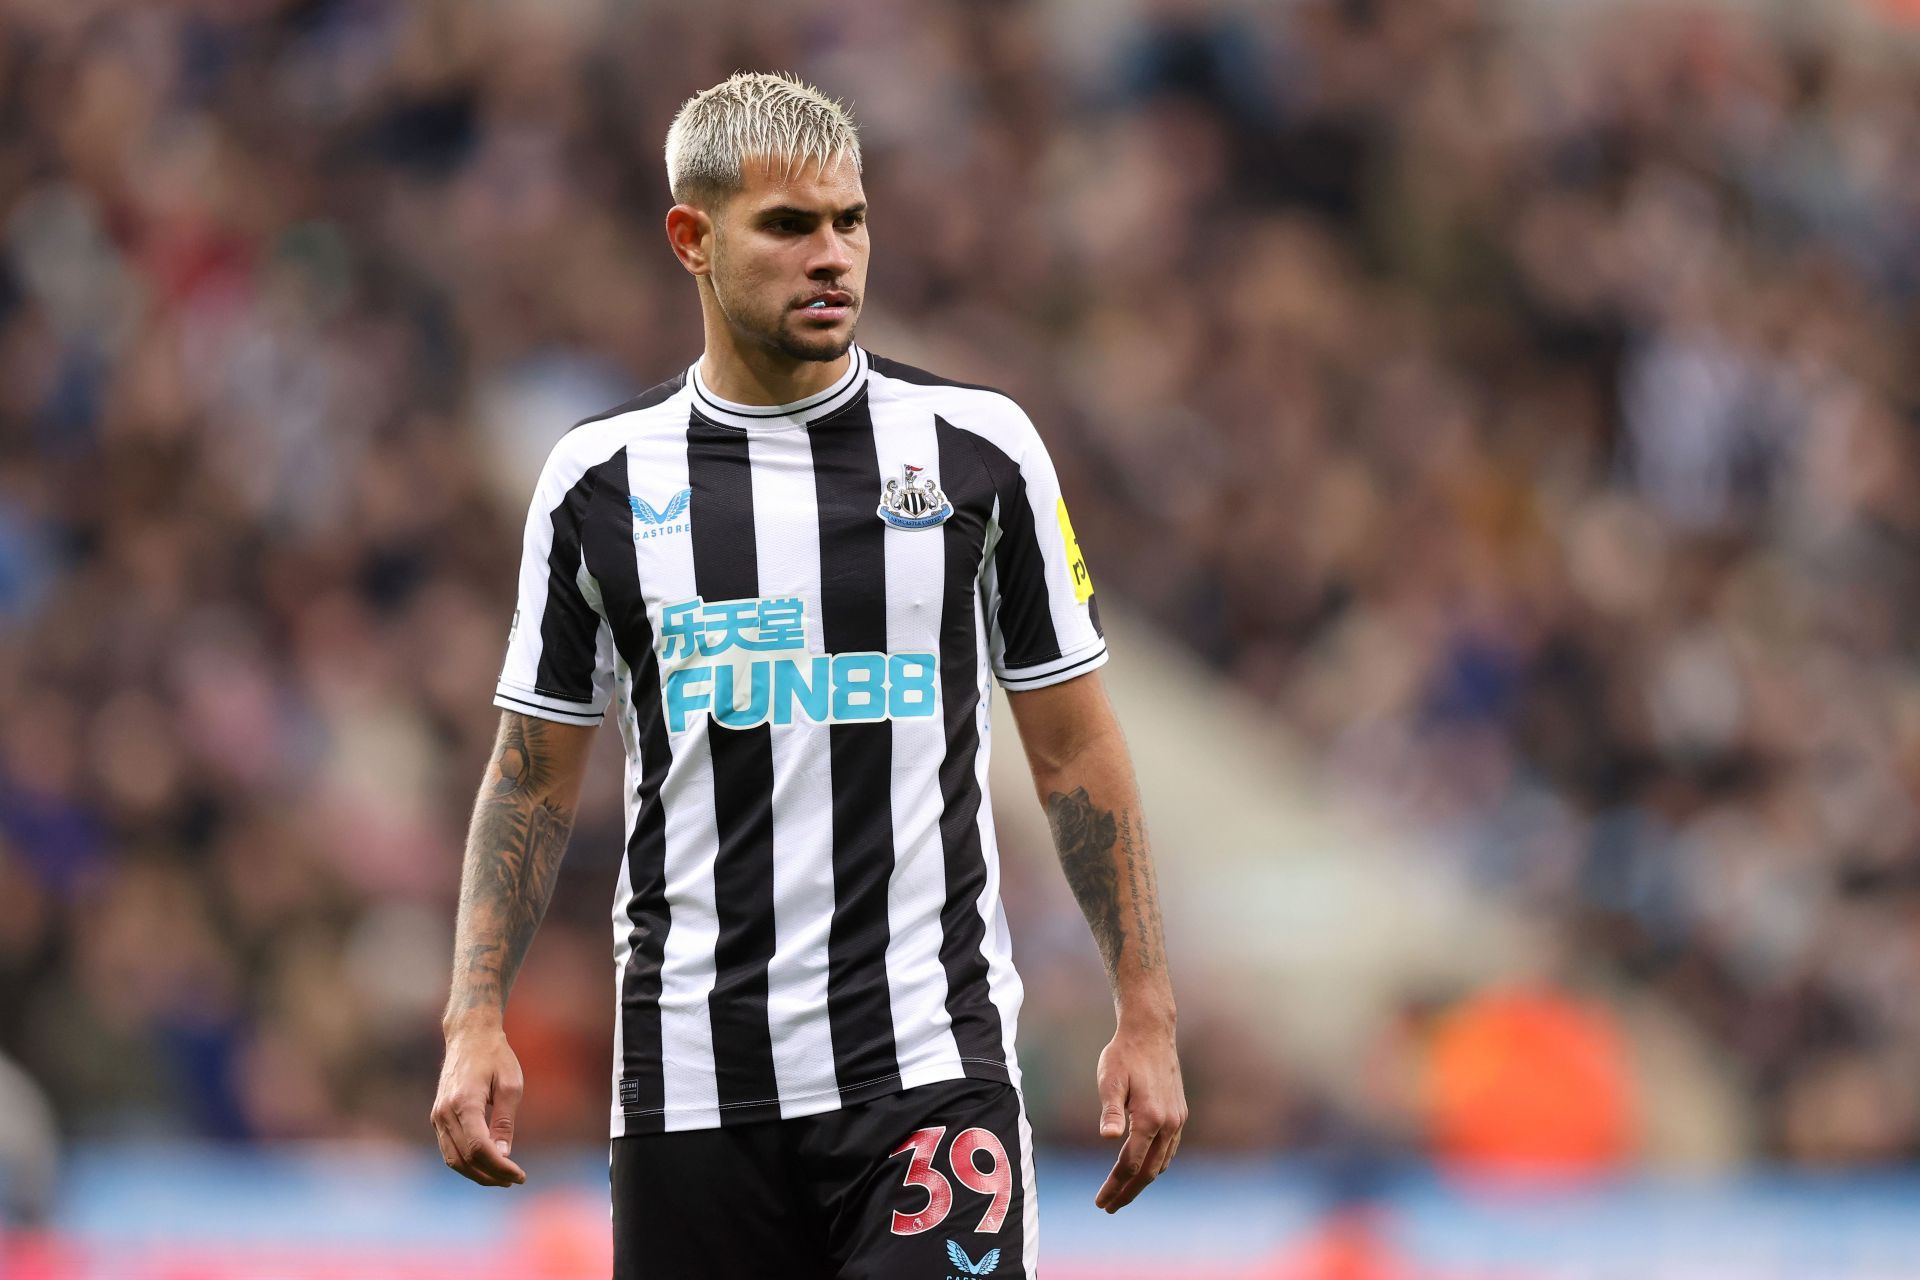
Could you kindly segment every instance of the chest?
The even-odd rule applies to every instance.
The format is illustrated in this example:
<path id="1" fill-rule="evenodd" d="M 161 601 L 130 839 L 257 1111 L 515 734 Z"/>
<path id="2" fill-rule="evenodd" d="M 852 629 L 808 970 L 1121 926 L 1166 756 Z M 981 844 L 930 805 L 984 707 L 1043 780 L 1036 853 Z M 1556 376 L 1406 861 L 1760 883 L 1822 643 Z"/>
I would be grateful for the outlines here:
<path id="1" fill-rule="evenodd" d="M 970 607 L 992 525 L 993 497 L 969 450 L 955 448 L 930 415 L 872 414 L 863 403 L 855 411 L 811 428 L 753 432 L 692 421 L 684 437 L 641 442 L 629 450 L 626 494 L 608 494 L 615 518 L 627 521 L 638 600 L 610 601 L 609 622 L 644 623 L 654 644 L 690 618 L 704 619 L 750 646 L 764 634 L 755 622 L 776 618 L 780 647 L 820 654 L 938 650 L 962 603 Z M 588 565 L 605 590 L 607 576 Z"/>

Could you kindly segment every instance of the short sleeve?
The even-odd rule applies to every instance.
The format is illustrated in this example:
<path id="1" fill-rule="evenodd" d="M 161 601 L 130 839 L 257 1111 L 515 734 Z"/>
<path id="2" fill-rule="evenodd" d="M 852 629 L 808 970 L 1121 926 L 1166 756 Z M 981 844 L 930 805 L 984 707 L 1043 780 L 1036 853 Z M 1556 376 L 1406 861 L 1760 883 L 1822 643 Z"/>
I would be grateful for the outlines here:
<path id="1" fill-rule="evenodd" d="M 598 591 L 583 562 L 581 533 L 590 498 L 594 473 L 569 466 L 558 448 L 543 469 L 527 517 L 521 557 L 516 608 L 509 634 L 507 651 L 494 702 L 503 709 L 570 724 L 597 725 L 602 717 L 612 689 L 613 649 L 610 631 L 597 606 Z"/>
<path id="2" fill-rule="evenodd" d="M 1016 691 L 1045 687 L 1097 669 L 1107 661 L 1107 648 L 1099 622 L 1090 572 L 1075 535 L 1053 463 L 1041 439 L 1023 417 L 1015 468 L 1000 482 L 994 546 L 985 568 L 993 671 L 1004 687 Z"/>

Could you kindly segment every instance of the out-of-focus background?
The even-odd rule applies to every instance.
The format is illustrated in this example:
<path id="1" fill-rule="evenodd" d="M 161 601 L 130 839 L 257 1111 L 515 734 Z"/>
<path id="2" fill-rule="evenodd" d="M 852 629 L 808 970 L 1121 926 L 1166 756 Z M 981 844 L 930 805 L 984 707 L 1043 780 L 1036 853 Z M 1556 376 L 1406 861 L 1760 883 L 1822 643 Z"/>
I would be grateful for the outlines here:
<path id="1" fill-rule="evenodd" d="M 1571 0 L 843 0 L 835 5 L 595 0 L 12 0 L 0 8 L 0 1273 L 9 1277 L 604 1276 L 604 1135 L 613 989 L 607 923 L 622 807 L 608 734 L 553 907 L 514 994 L 508 1030 L 532 1082 L 520 1123 L 529 1188 L 482 1192 L 439 1167 L 428 1128 L 464 818 L 489 746 L 523 508 L 544 452 L 571 423 L 679 370 L 699 353 L 695 294 L 663 244 L 663 130 L 682 99 L 739 67 L 791 69 L 851 102 L 862 125 L 875 250 L 864 344 L 1020 398 L 1051 442 L 1115 640 L 1108 676 L 1139 757 L 1163 870 L 1193 1121 L 1176 1172 L 1114 1220 L 1094 1213 L 1093 1061 L 1111 1025 L 1098 964 L 1010 748 L 996 766 L 1051 1275 L 1377 1280 L 1920 1277 L 1920 1064 L 1920 41 L 1915 3 Z"/>

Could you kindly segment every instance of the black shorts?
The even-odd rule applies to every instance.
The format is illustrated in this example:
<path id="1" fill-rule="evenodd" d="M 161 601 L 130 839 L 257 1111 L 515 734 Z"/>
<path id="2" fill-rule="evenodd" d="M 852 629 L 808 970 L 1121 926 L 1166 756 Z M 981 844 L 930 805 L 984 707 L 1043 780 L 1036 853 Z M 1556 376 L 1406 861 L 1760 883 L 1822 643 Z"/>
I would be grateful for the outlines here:
<path id="1" fill-rule="evenodd" d="M 1013 1087 L 996 1081 L 959 1080 L 920 1086 L 820 1115 L 730 1127 L 615 1138 L 611 1153 L 615 1280 L 967 1280 L 977 1276 L 1031 1280 L 1036 1229 L 1031 1157 L 1020 1097 Z"/>

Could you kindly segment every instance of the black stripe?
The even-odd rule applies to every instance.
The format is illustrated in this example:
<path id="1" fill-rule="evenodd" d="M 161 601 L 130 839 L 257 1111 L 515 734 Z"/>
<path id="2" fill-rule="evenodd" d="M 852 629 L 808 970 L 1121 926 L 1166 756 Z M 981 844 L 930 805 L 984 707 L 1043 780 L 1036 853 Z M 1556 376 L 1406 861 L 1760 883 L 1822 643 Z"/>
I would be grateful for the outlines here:
<path id="1" fill-rule="evenodd" d="M 996 487 L 972 436 L 935 417 L 941 485 L 956 509 L 944 526 L 945 566 L 940 640 L 942 688 L 947 742 L 939 773 L 943 807 L 940 825 L 948 889 L 940 913 L 942 936 L 940 956 L 949 983 L 946 1004 L 959 1051 L 972 1071 L 981 1061 L 1005 1062 L 1004 1036 L 999 1011 L 991 1001 L 984 945 L 985 927 L 977 905 L 988 878 L 978 822 L 982 798 L 977 776 L 979 683 L 976 589 Z"/>
<path id="2" fill-rule="evenodd" d="M 583 532 L 586 563 L 601 587 L 602 601 L 616 648 L 629 669 L 632 704 L 641 765 L 635 825 L 626 850 L 630 894 L 627 910 L 631 953 L 621 980 L 621 1101 L 630 1134 L 660 1130 L 665 1106 L 660 1002 L 664 947 L 670 920 L 665 884 L 665 815 L 660 793 L 671 762 L 671 747 L 661 712 L 660 681 L 653 636 L 633 549 L 627 450 L 622 449 L 590 473 L 599 479 Z"/>
<path id="3" fill-rule="evenodd" d="M 1062 656 L 1051 612 L 1051 591 L 1025 478 L 1016 462 L 990 441 L 969 432 L 971 442 L 991 474 L 999 501 L 1000 534 L 994 553 L 999 605 L 996 622 L 1003 643 L 1002 664 L 1010 669 L 1042 664 Z"/>
<path id="4" fill-rule="evenodd" d="M 892 727 L 888 720 L 830 726 L 834 903 L 829 939 L 828 1006 L 837 1077 L 844 1101 L 900 1087 L 886 964 L 888 938 L 887 889 L 895 858 L 891 809 Z M 829 654 L 887 651 L 885 526 L 875 512 L 882 485 L 868 400 L 863 394 L 842 412 L 809 427 L 819 521 L 823 646 Z"/>
<path id="5" fill-rule="evenodd" d="M 613 408 L 586 418 L 575 424 L 574 429 L 631 412 L 653 407 L 664 402 L 683 389 L 686 382 L 685 370 L 675 376 L 658 384 L 637 396 Z"/>
<path id="6" fill-rule="evenodd" d="M 714 800 L 718 843 L 714 872 L 718 935 L 715 952 L 716 980 L 709 999 L 719 1103 L 724 1124 L 779 1118 L 778 1091 L 768 1017 L 768 966 L 775 947 L 773 883 L 773 765 L 769 725 L 730 731 L 709 720 L 707 730 L 714 777 Z M 691 540 L 696 590 L 704 600 L 741 599 L 758 594 L 758 573 L 748 440 L 742 432 L 708 423 L 695 413 L 687 432 L 691 514 Z"/>
<path id="7" fill-rule="evenodd" d="M 581 702 L 592 702 L 599 618 L 580 592 L 576 578 L 581 558 L 581 528 L 592 482 L 590 471 L 574 484 L 549 515 L 552 537 L 547 563 L 547 595 L 540 623 L 540 648 L 535 680 L 536 686 L 554 696 Z"/>

